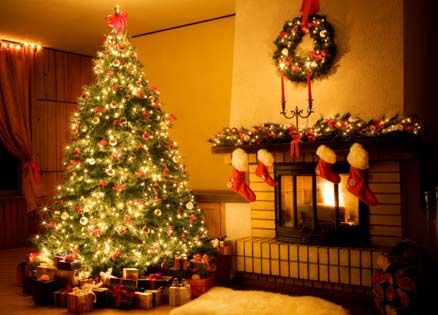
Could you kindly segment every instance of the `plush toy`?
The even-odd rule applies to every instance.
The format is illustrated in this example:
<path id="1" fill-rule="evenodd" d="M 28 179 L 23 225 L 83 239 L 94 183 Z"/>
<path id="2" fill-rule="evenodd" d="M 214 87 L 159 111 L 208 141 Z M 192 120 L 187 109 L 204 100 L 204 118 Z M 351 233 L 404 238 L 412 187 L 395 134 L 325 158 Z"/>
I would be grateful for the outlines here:
<path id="1" fill-rule="evenodd" d="M 371 190 L 366 182 L 366 176 L 365 172 L 369 167 L 368 161 L 369 161 L 368 153 L 359 143 L 355 143 L 350 147 L 350 151 L 347 157 L 347 161 L 349 162 L 350 166 L 350 171 L 347 182 L 347 190 L 351 193 L 356 196 L 362 201 L 367 204 L 373 206 L 377 205 L 377 199 Z"/>
<path id="2" fill-rule="evenodd" d="M 255 173 L 258 177 L 262 178 L 264 182 L 270 186 L 275 186 L 276 183 L 269 173 L 268 167 L 272 166 L 275 160 L 272 154 L 268 151 L 264 149 L 260 149 L 257 153 L 258 165 L 256 169 Z"/>
<path id="3" fill-rule="evenodd" d="M 233 167 L 231 177 L 228 183 L 228 187 L 232 190 L 240 195 L 248 201 L 252 202 L 256 200 L 256 197 L 254 193 L 245 182 L 245 177 L 248 170 L 248 157 L 247 153 L 243 150 L 239 148 L 233 151 L 231 163 Z"/>
<path id="4" fill-rule="evenodd" d="M 339 174 L 335 173 L 332 168 L 333 165 L 336 161 L 336 154 L 333 150 L 328 147 L 324 145 L 320 145 L 316 152 L 320 159 L 316 168 L 315 173 L 319 176 L 335 184 L 339 183 L 341 180 Z"/>

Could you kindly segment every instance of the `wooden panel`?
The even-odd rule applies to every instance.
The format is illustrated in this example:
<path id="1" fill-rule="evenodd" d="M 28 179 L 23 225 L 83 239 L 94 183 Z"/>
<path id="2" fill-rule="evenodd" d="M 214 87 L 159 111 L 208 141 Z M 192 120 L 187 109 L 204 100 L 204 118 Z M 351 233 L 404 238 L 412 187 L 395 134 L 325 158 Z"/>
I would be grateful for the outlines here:
<path id="1" fill-rule="evenodd" d="M 275 188 L 275 187 L 270 186 L 263 182 L 264 183 L 251 183 L 251 185 L 250 185 L 252 190 L 257 193 L 257 197 L 258 196 L 258 192 L 274 192 Z M 273 176 L 272 173 L 271 176 Z"/>
<path id="2" fill-rule="evenodd" d="M 208 235 L 212 238 L 217 238 L 225 236 L 225 213 L 223 204 L 219 203 L 200 203 L 199 205 L 204 215 L 204 220 L 208 230 Z"/>
<path id="3" fill-rule="evenodd" d="M 401 213 L 401 206 L 396 204 L 378 204 L 378 205 L 374 207 L 370 207 L 369 210 L 370 214 L 392 215 L 400 215 Z"/>
<path id="4" fill-rule="evenodd" d="M 0 248 L 11 248 L 25 245 L 31 235 L 36 232 L 37 222 L 35 213 L 27 214 L 25 200 L 19 197 L 12 198 L 8 199 L 0 199 L 0 222 L 2 223 L 0 231 Z"/>
<path id="5" fill-rule="evenodd" d="M 370 226 L 369 230 L 370 234 L 370 235 L 379 236 L 393 236 L 402 237 L 402 231 L 401 226 L 382 226 L 376 225 L 374 226 Z"/>
<path id="6" fill-rule="evenodd" d="M 397 193 L 399 194 L 401 190 L 400 184 L 382 183 L 374 183 L 369 185 L 370 189 L 375 193 Z"/>
<path id="7" fill-rule="evenodd" d="M 274 192 L 257 192 L 256 196 L 258 201 L 269 201 L 274 204 L 275 196 Z"/>
<path id="8" fill-rule="evenodd" d="M 391 247 L 396 245 L 401 239 L 398 237 L 390 237 L 384 236 L 386 237 L 376 236 L 370 236 L 369 241 L 370 241 L 370 245 L 374 246 L 378 246 Z"/>
<path id="9" fill-rule="evenodd" d="M 400 181 L 400 173 L 395 172 L 393 173 L 369 173 L 368 175 L 368 179 L 369 183 L 399 183 Z"/>
<path id="10" fill-rule="evenodd" d="M 267 219 L 274 220 L 275 218 L 275 212 L 273 211 L 254 210 L 253 210 L 251 212 L 251 218 L 254 219 Z"/>
<path id="11" fill-rule="evenodd" d="M 33 108 L 32 126 L 33 132 L 33 145 L 34 155 L 44 171 L 60 171 L 64 169 L 63 165 L 65 145 L 70 141 L 70 124 L 71 116 L 76 108 L 76 104 L 66 103 L 62 103 L 46 101 L 35 101 Z"/>
<path id="12" fill-rule="evenodd" d="M 252 228 L 258 228 L 271 229 L 275 229 L 275 224 L 274 220 L 267 220 L 253 219 L 252 218 L 251 223 Z"/>
<path id="13" fill-rule="evenodd" d="M 401 198 L 400 194 L 379 194 L 375 193 L 376 197 L 379 203 L 384 204 L 400 204 L 401 202 Z"/>
<path id="14" fill-rule="evenodd" d="M 264 210 L 270 210 L 274 211 L 275 210 L 275 206 L 274 202 L 270 201 L 256 201 L 252 203 L 251 204 L 251 209 Z"/>
<path id="15" fill-rule="evenodd" d="M 400 163 L 397 161 L 377 161 L 379 162 L 374 161 L 370 161 L 370 166 L 369 173 L 380 172 L 399 172 L 400 170 Z"/>
<path id="16" fill-rule="evenodd" d="M 369 218 L 370 225 L 386 225 L 397 226 L 401 226 L 401 216 L 394 216 L 376 215 L 370 215 Z"/>
<path id="17" fill-rule="evenodd" d="M 275 230 L 269 229 L 262 229 L 252 228 L 251 231 L 251 235 L 254 237 L 259 237 L 274 238 L 275 236 Z"/>

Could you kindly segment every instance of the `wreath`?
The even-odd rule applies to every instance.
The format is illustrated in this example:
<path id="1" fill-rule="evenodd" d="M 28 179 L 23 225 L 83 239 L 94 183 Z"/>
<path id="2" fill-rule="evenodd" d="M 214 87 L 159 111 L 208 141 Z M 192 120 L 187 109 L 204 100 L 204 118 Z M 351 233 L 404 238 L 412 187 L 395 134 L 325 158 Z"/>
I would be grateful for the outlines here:
<path id="1" fill-rule="evenodd" d="M 280 72 L 284 73 L 286 77 L 295 82 L 304 82 L 308 80 L 307 76 L 309 71 L 312 79 L 324 74 L 328 73 L 332 65 L 337 50 L 335 45 L 334 30 L 331 24 L 327 21 L 325 16 L 315 14 L 309 16 L 308 22 L 306 27 L 302 27 L 302 17 L 300 16 L 287 21 L 284 25 L 282 30 L 274 42 L 277 48 L 273 54 L 273 58 Z M 296 49 L 301 42 L 303 38 L 308 32 L 314 44 L 313 50 L 306 56 L 301 56 L 296 54 Z"/>

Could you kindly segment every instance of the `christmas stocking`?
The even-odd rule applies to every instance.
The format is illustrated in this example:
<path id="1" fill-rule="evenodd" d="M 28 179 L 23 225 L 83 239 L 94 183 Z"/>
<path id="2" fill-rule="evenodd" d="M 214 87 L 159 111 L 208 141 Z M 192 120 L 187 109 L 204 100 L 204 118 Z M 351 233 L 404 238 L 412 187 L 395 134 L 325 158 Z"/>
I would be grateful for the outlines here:
<path id="1" fill-rule="evenodd" d="M 318 164 L 314 172 L 319 176 L 335 184 L 340 183 L 341 179 L 339 175 L 333 171 L 332 167 L 336 160 L 336 154 L 333 150 L 328 147 L 324 145 L 320 145 L 316 152 L 320 159 Z"/>
<path id="2" fill-rule="evenodd" d="M 235 149 L 232 154 L 232 159 L 231 163 L 233 167 L 231 177 L 228 183 L 228 187 L 232 190 L 240 195 L 248 201 L 252 202 L 256 200 L 256 197 L 254 193 L 245 182 L 245 177 L 248 170 L 248 158 L 247 154 L 244 150 L 240 149 Z"/>
<path id="3" fill-rule="evenodd" d="M 274 158 L 272 154 L 268 151 L 264 149 L 261 149 L 257 151 L 258 165 L 255 172 L 256 175 L 264 180 L 264 182 L 270 186 L 275 186 L 276 182 L 275 181 L 270 175 L 268 169 L 268 167 L 272 166 L 274 162 Z"/>
<path id="4" fill-rule="evenodd" d="M 366 176 L 365 171 L 369 168 L 368 161 L 368 152 L 358 143 L 354 143 L 351 147 L 347 159 L 350 165 L 350 171 L 349 176 L 347 182 L 347 190 L 351 193 L 356 196 L 362 201 L 369 205 L 373 206 L 377 205 L 377 199 L 369 187 L 365 180 Z"/>

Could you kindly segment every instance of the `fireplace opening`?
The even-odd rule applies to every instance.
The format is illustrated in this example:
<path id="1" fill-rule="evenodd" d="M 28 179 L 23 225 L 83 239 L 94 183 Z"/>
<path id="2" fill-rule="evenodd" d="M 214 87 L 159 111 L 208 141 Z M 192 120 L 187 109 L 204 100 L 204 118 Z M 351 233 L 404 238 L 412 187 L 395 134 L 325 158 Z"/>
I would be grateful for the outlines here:
<path id="1" fill-rule="evenodd" d="M 316 163 L 275 163 L 275 176 L 277 183 L 275 195 L 276 202 L 276 238 L 281 241 L 320 245 L 366 246 L 368 237 L 368 206 L 360 201 L 346 190 L 346 182 L 348 177 L 349 165 L 344 162 L 337 162 L 333 167 L 336 172 L 340 174 L 342 181 L 338 184 L 334 184 L 320 177 L 315 175 Z"/>

